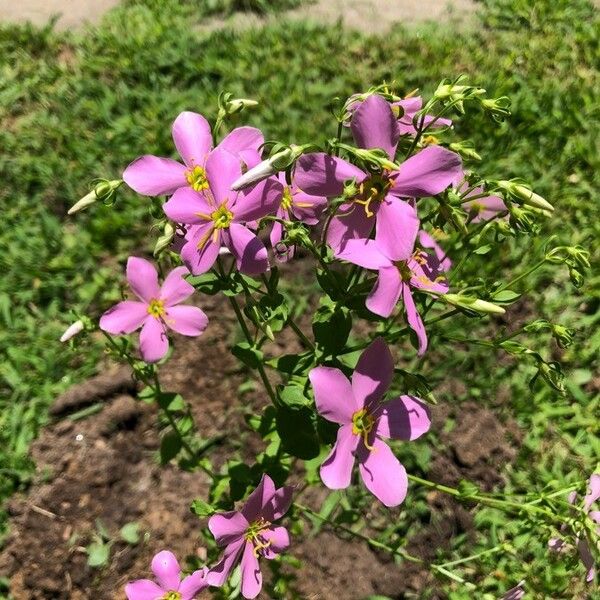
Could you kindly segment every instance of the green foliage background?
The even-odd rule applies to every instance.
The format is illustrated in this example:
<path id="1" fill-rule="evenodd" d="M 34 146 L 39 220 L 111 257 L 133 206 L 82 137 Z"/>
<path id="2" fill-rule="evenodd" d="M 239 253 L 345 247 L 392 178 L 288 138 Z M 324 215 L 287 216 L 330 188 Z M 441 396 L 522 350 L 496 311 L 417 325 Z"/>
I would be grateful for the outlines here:
<path id="1" fill-rule="evenodd" d="M 58 392 L 94 372 L 101 351 L 99 346 L 78 354 L 59 346 L 58 337 L 72 319 L 71 309 L 93 316 L 106 307 L 121 274 L 119 263 L 128 253 L 152 250 L 147 204 L 125 191 L 112 211 L 99 206 L 68 220 L 65 209 L 85 193 L 94 177 L 118 178 L 125 164 L 141 153 L 171 154 L 170 123 L 180 111 L 190 109 L 214 118 L 217 94 L 222 90 L 258 100 L 261 107 L 244 115 L 250 123 L 264 129 L 267 138 L 301 142 L 333 135 L 332 101 L 383 80 L 396 81 L 399 89 L 431 92 L 441 78 L 463 73 L 495 95 L 512 98 L 512 118 L 499 128 L 478 114 L 456 123 L 461 136 L 471 138 L 484 160 L 480 170 L 487 176 L 522 176 L 556 207 L 555 217 L 546 224 L 546 234 L 556 234 L 563 243 L 598 244 L 600 229 L 597 191 L 600 187 L 600 13 L 586 0 L 483 0 L 478 23 L 466 29 L 437 25 L 395 29 L 388 35 L 373 38 L 331 27 L 281 21 L 264 29 L 236 33 L 205 28 L 206 15 L 237 10 L 274 10 L 272 1 L 226 1 L 129 0 L 106 16 L 99 27 L 75 33 L 20 26 L 0 26 L 0 201 L 3 215 L 0 245 L 0 500 L 26 485 L 33 470 L 27 456 L 28 445 L 47 418 L 47 407 Z M 578 329 L 576 344 L 562 356 L 568 373 L 566 398 L 541 386 L 528 390 L 526 366 L 498 366 L 495 357 L 482 353 L 450 356 L 440 367 L 437 382 L 458 367 L 470 375 L 463 399 L 492 400 L 500 383 L 509 388 L 509 401 L 501 410 L 516 417 L 527 432 L 520 458 L 508 471 L 510 490 L 568 481 L 594 469 L 600 450 L 598 439 L 598 374 L 592 368 L 600 347 L 599 320 L 600 276 L 592 274 L 581 291 L 574 292 L 566 275 L 551 280 L 542 269 L 529 289 L 536 314 Z M 561 562 L 547 560 L 544 539 L 522 570 L 546 597 L 561 598 L 574 574 Z M 491 272 L 519 262 L 524 269 L 542 249 L 514 244 L 506 255 L 488 256 L 472 268 Z M 478 573 L 515 573 L 510 556 L 479 562 Z M 498 515 L 483 510 L 478 517 L 484 530 L 496 531 Z M 452 600 L 469 598 L 457 587 Z M 299 3 L 294 0 L 278 3 L 282 9 Z M 555 351 L 550 343 L 542 350 L 548 355 Z"/>

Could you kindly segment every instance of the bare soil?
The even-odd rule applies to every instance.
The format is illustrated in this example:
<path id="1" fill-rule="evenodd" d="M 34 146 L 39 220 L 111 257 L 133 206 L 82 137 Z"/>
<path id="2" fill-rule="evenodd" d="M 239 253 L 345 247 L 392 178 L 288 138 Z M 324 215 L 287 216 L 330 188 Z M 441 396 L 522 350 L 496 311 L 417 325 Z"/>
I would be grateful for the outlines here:
<path id="1" fill-rule="evenodd" d="M 27 495 L 14 496 L 9 505 L 11 534 L 0 556 L 0 576 L 8 577 L 15 600 L 105 600 L 123 597 L 124 583 L 147 574 L 151 556 L 166 547 L 181 557 L 193 555 L 205 558 L 198 531 L 206 525 L 189 512 L 189 503 L 194 497 L 207 498 L 209 483 L 205 474 L 183 472 L 175 465 L 159 466 L 157 458 L 158 430 L 156 407 L 135 399 L 134 384 L 123 366 L 76 386 L 57 399 L 52 412 L 57 420 L 43 431 L 31 450 L 38 474 Z M 185 392 L 203 437 L 226 434 L 223 444 L 211 450 L 211 459 L 218 465 L 238 450 L 250 458 L 262 448 L 262 441 L 245 426 L 244 413 L 267 405 L 259 391 L 239 396 L 238 387 L 248 379 L 228 350 L 236 333 L 233 316 L 224 297 L 203 297 L 203 306 L 212 322 L 204 336 L 195 340 L 179 339 L 174 356 L 161 373 L 164 389 Z M 340 538 L 326 528 L 317 535 L 294 539 L 290 553 L 303 561 L 294 585 L 300 597 L 315 600 L 361 599 L 375 593 L 395 598 L 417 597 L 435 586 L 426 571 L 406 562 L 398 565 L 358 540 Z M 502 483 L 501 468 L 515 456 L 519 433 L 513 425 L 505 426 L 490 411 L 472 404 L 456 408 L 434 408 L 434 423 L 445 449 L 434 457 L 430 477 L 450 485 L 467 476 L 486 490 Z M 470 512 L 434 492 L 427 496 L 432 516 L 410 543 L 410 552 L 428 559 L 455 534 L 472 531 Z M 99 518 L 114 538 L 122 526 L 136 520 L 149 537 L 135 547 L 115 540 L 109 564 L 101 570 L 88 567 L 85 547 L 93 538 Z M 100 401 L 103 410 L 84 419 L 72 421 L 68 414 Z M 302 500 L 318 510 L 326 494 L 316 488 Z M 441 431 L 449 416 L 454 416 L 456 426 L 448 434 Z M 289 352 L 294 346 L 282 335 L 282 343 Z"/>

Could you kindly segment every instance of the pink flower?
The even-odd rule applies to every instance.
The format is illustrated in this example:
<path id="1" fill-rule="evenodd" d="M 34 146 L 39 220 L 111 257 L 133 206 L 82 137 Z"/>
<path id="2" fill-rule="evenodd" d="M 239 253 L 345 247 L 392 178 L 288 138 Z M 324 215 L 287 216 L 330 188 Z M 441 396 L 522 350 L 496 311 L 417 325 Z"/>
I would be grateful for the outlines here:
<path id="1" fill-rule="evenodd" d="M 295 172 L 295 183 L 307 194 L 331 197 L 342 195 L 346 181 L 354 181 L 358 188 L 358 195 L 339 208 L 338 215 L 332 219 L 328 233 L 328 243 L 337 251 L 350 239 L 368 238 L 375 227 L 375 237 L 381 245 L 386 246 L 389 253 L 394 254 L 394 245 L 397 238 L 395 231 L 401 207 L 398 198 L 417 198 L 436 195 L 452 184 L 462 173 L 462 163 L 459 155 L 439 146 L 429 146 L 402 163 L 398 171 L 383 171 L 379 173 L 368 173 L 340 158 L 321 153 L 305 154 L 297 162 Z M 382 148 L 393 161 L 400 134 L 400 128 L 389 104 L 378 95 L 368 97 L 353 114 L 351 128 L 357 145 L 364 149 Z"/>
<path id="2" fill-rule="evenodd" d="M 287 184 L 284 173 L 278 173 L 278 180 L 283 185 L 279 208 L 275 215 L 281 219 L 290 221 L 295 220 L 311 225 L 316 225 L 322 212 L 326 208 L 327 198 L 320 196 L 314 196 L 304 193 L 293 181 L 291 187 Z M 283 225 L 278 222 L 274 222 L 270 235 L 270 242 L 275 251 L 275 256 L 282 261 L 286 261 L 294 255 L 294 246 L 289 247 L 283 252 L 278 251 L 277 246 L 281 241 L 283 237 Z"/>
<path id="3" fill-rule="evenodd" d="M 206 579 L 207 569 L 205 568 L 198 570 L 181 580 L 181 569 L 176 557 L 171 551 L 163 550 L 154 556 L 150 566 L 157 582 L 147 579 L 141 579 L 128 583 L 125 587 L 125 594 L 129 600 L 192 600 L 200 592 L 208 586 Z"/>
<path id="4" fill-rule="evenodd" d="M 600 510 L 591 510 L 593 505 L 600 500 L 600 474 L 595 473 L 591 475 L 588 484 L 588 491 L 584 498 L 583 506 L 583 510 L 596 525 L 596 534 L 600 537 Z M 587 571 L 586 576 L 586 582 L 590 583 L 595 579 L 596 573 L 594 558 L 590 549 L 590 542 L 585 538 L 579 538 L 577 535 L 575 538 L 578 552 L 580 559 Z M 565 550 L 568 546 L 567 542 L 560 538 L 551 538 L 548 543 L 551 550 L 558 552 Z M 571 492 L 568 497 L 569 504 L 573 504 L 577 501 L 577 496 L 576 492 Z M 565 532 L 565 527 L 561 527 L 561 531 Z"/>
<path id="5" fill-rule="evenodd" d="M 398 109 L 401 108 L 404 113 L 398 118 L 399 130 L 402 135 L 409 135 L 414 137 L 417 133 L 414 124 L 414 119 L 417 112 L 421 110 L 422 106 L 422 98 L 418 95 L 400 100 L 391 104 L 394 114 L 399 115 L 401 111 Z M 426 115 L 423 124 L 425 127 L 433 123 L 433 127 L 448 127 L 452 125 L 451 119 L 441 118 L 436 119 L 433 115 Z"/>
<path id="6" fill-rule="evenodd" d="M 414 397 L 405 395 L 383 402 L 382 398 L 391 383 L 393 375 L 393 363 L 391 353 L 382 338 L 376 338 L 362 354 L 354 371 L 350 382 L 339 369 L 330 367 L 316 367 L 309 373 L 318 412 L 327 420 L 340 424 L 335 445 L 320 469 L 321 479 L 329 489 L 346 489 L 350 484 L 354 461 L 358 458 L 360 474 L 365 485 L 383 504 L 390 507 L 398 505 L 405 499 L 408 486 L 406 471 L 383 440 L 389 438 L 408 441 L 416 439 L 429 430 L 430 420 L 427 408 L 422 401 Z"/>
<path id="7" fill-rule="evenodd" d="M 175 268 L 167 276 L 161 287 L 158 283 L 158 274 L 152 263 L 142 258 L 130 257 L 127 262 L 127 279 L 132 290 L 140 301 L 122 301 L 103 314 L 99 323 L 101 329 L 113 335 L 129 334 L 141 327 L 140 340 L 140 351 L 143 359 L 148 362 L 158 361 L 167 353 L 169 345 L 167 334 L 167 328 L 186 336 L 197 336 L 203 333 L 208 324 L 208 318 L 201 309 L 193 306 L 176 306 L 193 294 L 194 288 L 183 278 L 189 271 L 184 267 Z"/>
<path id="8" fill-rule="evenodd" d="M 215 262 L 221 247 L 225 245 L 236 258 L 238 269 L 245 274 L 252 275 L 264 272 L 269 268 L 267 251 L 263 243 L 247 225 L 267 215 L 275 212 L 282 194 L 282 185 L 276 180 L 271 178 L 238 192 L 230 190 L 231 185 L 241 174 L 240 160 L 226 150 L 214 149 L 205 164 L 206 188 L 199 192 L 189 188 L 179 188 L 163 207 L 167 216 L 175 222 L 190 225 L 185 244 L 180 252 L 183 260 L 193 274 L 200 274 L 209 270 Z"/>
<path id="9" fill-rule="evenodd" d="M 336 252 L 337 257 L 365 268 L 378 270 L 378 279 L 366 302 L 367 308 L 375 314 L 386 317 L 391 315 L 398 301 L 402 298 L 409 326 L 415 331 L 419 342 L 418 354 L 422 355 L 427 349 L 427 335 L 421 318 L 417 310 L 412 293 L 412 288 L 435 294 L 444 294 L 449 290 L 438 259 L 433 255 L 414 249 L 415 241 L 419 228 L 419 222 L 415 208 L 408 203 L 396 201 L 398 207 L 395 231 L 396 240 L 393 253 L 389 253 L 389 245 L 383 245 L 376 239 L 349 240 L 341 251 Z"/>
<path id="10" fill-rule="evenodd" d="M 289 546 L 289 535 L 287 529 L 281 526 L 274 526 L 273 522 L 281 518 L 289 509 L 292 499 L 292 488 L 287 486 L 277 489 L 269 476 L 263 475 L 261 481 L 240 511 L 232 511 L 215 515 L 210 518 L 208 525 L 218 544 L 225 547 L 222 558 L 218 564 L 209 571 L 206 579 L 211 586 L 222 586 L 235 566 L 241 562 L 241 594 L 248 599 L 254 598 L 260 593 L 262 586 L 262 578 L 258 558 L 262 557 L 270 560 L 274 558 Z"/>
<path id="11" fill-rule="evenodd" d="M 439 262 L 439 270 L 443 272 L 447 272 L 451 269 L 452 262 L 447 253 L 440 245 L 434 237 L 425 230 L 420 230 L 418 236 L 419 245 L 424 248 L 433 250 L 436 257 Z"/>
<path id="12" fill-rule="evenodd" d="M 521 580 L 517 585 L 506 592 L 499 600 L 522 600 L 525 595 L 525 588 L 524 590 L 525 582 Z"/>
<path id="13" fill-rule="evenodd" d="M 147 155 L 137 158 L 124 170 L 123 179 L 127 185 L 140 194 L 151 196 L 168 195 L 183 187 L 200 191 L 207 188 L 205 165 L 213 145 L 210 124 L 202 115 L 187 111 L 181 113 L 173 123 L 172 134 L 175 145 L 183 161 L 183 164 L 172 159 Z M 241 127 L 233 130 L 216 148 L 229 151 L 249 166 L 253 166 L 260 161 L 259 148 L 265 140 L 260 130 L 250 127 Z"/>
<path id="14" fill-rule="evenodd" d="M 501 197 L 490 195 L 492 196 L 483 196 L 463 203 L 462 207 L 470 216 L 470 223 L 478 223 L 491 220 L 508 214 L 508 209 Z M 483 187 L 476 187 L 466 195 L 466 199 L 472 196 L 478 196 L 484 193 Z M 463 184 L 458 191 L 465 191 L 467 184 Z"/>

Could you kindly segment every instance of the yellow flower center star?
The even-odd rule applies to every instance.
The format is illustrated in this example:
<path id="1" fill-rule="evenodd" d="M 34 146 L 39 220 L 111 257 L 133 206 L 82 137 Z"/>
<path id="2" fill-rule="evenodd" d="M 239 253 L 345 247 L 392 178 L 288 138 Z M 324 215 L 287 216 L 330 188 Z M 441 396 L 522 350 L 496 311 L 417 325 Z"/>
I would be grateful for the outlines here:
<path id="1" fill-rule="evenodd" d="M 372 203 L 379 202 L 383 200 L 392 185 L 392 181 L 384 175 L 380 174 L 374 174 L 360 184 L 359 191 L 359 197 L 353 202 L 363 205 L 367 217 L 369 218 L 374 216 L 375 212 L 371 209 Z"/>
<path id="2" fill-rule="evenodd" d="M 152 316 L 157 319 L 163 317 L 166 313 L 164 305 L 164 301 L 159 299 L 152 299 L 148 306 L 147 312 Z"/>
<path id="3" fill-rule="evenodd" d="M 186 171 L 186 179 L 188 183 L 194 190 L 199 192 L 210 188 L 206 176 L 206 172 L 204 168 L 200 166 L 196 165 Z"/>
<path id="4" fill-rule="evenodd" d="M 227 207 L 223 202 L 216 210 L 211 213 L 210 217 L 213 222 L 214 229 L 224 229 L 229 227 L 231 222 L 233 219 L 233 214 Z"/>
<path id="5" fill-rule="evenodd" d="M 160 600 L 181 600 L 182 596 L 180 592 L 174 591 L 168 591 L 167 593 L 162 596 Z"/>
<path id="6" fill-rule="evenodd" d="M 249 526 L 244 536 L 245 540 L 250 542 L 254 545 L 253 552 L 255 557 L 258 558 L 262 550 L 263 550 L 271 546 L 271 540 L 266 538 L 263 534 L 264 530 L 270 528 L 271 523 L 266 520 L 262 517 L 252 522 Z"/>
<path id="7" fill-rule="evenodd" d="M 370 450 L 374 449 L 370 444 L 369 446 L 368 437 L 375 424 L 375 418 L 370 414 L 366 408 L 356 411 L 352 416 L 352 433 L 355 435 L 360 435 L 363 439 L 364 445 Z"/>
<path id="8" fill-rule="evenodd" d="M 289 210 L 292 206 L 293 202 L 292 195 L 290 188 L 287 186 L 285 186 L 283 192 L 282 200 L 280 205 L 283 210 Z"/>

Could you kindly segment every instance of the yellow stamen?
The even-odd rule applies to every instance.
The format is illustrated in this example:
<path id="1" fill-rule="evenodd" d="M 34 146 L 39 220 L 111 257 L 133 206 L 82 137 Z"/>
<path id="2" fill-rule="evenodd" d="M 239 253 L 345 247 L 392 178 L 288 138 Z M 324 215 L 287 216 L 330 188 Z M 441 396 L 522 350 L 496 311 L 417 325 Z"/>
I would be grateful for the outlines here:
<path id="1" fill-rule="evenodd" d="M 283 192 L 282 199 L 280 205 L 283 210 L 289 210 L 292 206 L 293 202 L 291 190 L 288 186 L 285 186 Z"/>
<path id="2" fill-rule="evenodd" d="M 425 135 L 427 136 L 423 136 L 422 140 L 424 144 L 429 145 L 438 145 L 439 141 L 437 137 L 433 135 Z"/>
<path id="3" fill-rule="evenodd" d="M 375 424 L 375 418 L 368 412 L 366 408 L 364 408 L 352 414 L 352 433 L 355 435 L 360 435 L 363 439 L 365 447 L 370 450 L 374 450 L 373 446 L 369 444 L 368 439 L 369 435 Z"/>
<path id="4" fill-rule="evenodd" d="M 204 168 L 198 165 L 186 170 L 186 179 L 188 183 L 194 190 L 199 192 L 205 190 L 209 189 L 209 185 L 206 176 L 206 172 Z"/>
<path id="5" fill-rule="evenodd" d="M 210 217 L 214 224 L 214 229 L 221 229 L 228 228 L 230 224 L 233 219 L 233 213 L 228 209 L 226 205 L 226 201 L 224 201 L 216 210 L 211 213 Z"/>
<path id="6" fill-rule="evenodd" d="M 369 218 L 373 217 L 375 213 L 371 208 L 371 203 L 382 201 L 385 197 L 392 184 L 391 180 L 384 175 L 374 174 L 359 185 L 359 197 L 354 200 L 354 202 L 364 206 L 366 216 Z"/>
<path id="7" fill-rule="evenodd" d="M 161 597 L 160 600 L 181 600 L 182 596 L 180 592 L 174 591 L 169 591 Z"/>
<path id="8" fill-rule="evenodd" d="M 250 524 L 244 536 L 245 539 L 253 544 L 253 552 L 255 557 L 258 558 L 264 550 L 270 547 L 273 541 L 265 537 L 264 532 L 267 529 L 271 527 L 271 523 L 266 520 L 262 517 L 261 517 Z"/>
<path id="9" fill-rule="evenodd" d="M 164 305 L 164 301 L 159 299 L 151 299 L 151 300 L 148 306 L 147 312 L 152 316 L 157 319 L 163 317 L 166 313 Z"/>

